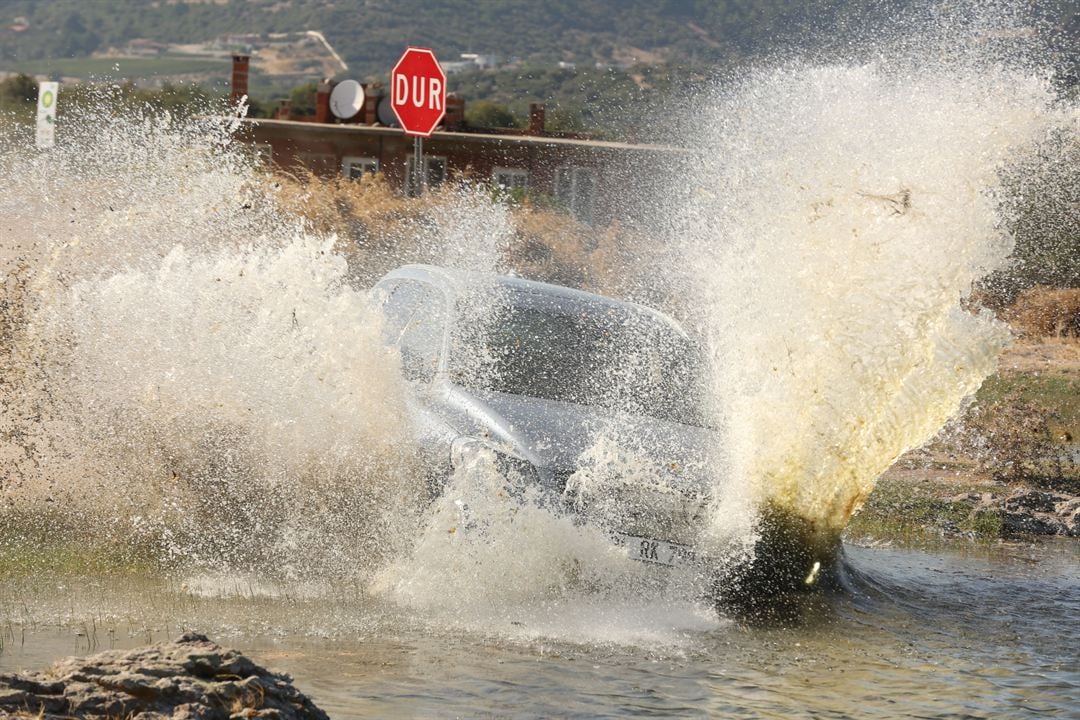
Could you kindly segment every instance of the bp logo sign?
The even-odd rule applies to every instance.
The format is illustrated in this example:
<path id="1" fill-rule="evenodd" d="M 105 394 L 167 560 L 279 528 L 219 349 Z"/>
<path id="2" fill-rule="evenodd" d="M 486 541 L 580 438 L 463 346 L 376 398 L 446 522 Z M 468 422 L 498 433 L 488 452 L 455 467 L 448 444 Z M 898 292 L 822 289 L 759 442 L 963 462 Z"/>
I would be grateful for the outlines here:
<path id="1" fill-rule="evenodd" d="M 37 117 L 36 146 L 42 149 L 54 146 L 54 130 L 56 119 L 56 105 L 59 87 L 57 82 L 43 82 L 39 86 Z"/>

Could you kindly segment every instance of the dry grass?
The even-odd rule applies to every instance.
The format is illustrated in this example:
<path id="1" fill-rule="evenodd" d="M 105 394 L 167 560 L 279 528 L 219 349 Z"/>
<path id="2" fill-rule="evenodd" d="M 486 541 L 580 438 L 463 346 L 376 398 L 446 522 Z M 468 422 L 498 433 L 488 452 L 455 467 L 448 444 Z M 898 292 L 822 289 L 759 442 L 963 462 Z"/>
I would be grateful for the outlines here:
<path id="1" fill-rule="evenodd" d="M 305 219 L 314 231 L 338 235 L 338 250 L 348 259 L 354 278 L 361 284 L 369 284 L 390 269 L 406 262 L 444 262 L 440 255 L 445 249 L 433 244 L 427 231 L 462 201 L 462 189 L 450 184 L 421 198 L 406 198 L 395 192 L 381 176 L 367 176 L 357 181 L 338 176 L 323 178 L 305 172 L 276 174 L 268 178 L 281 208 Z M 626 294 L 632 281 L 630 268 L 646 266 L 639 259 L 646 245 L 641 235 L 616 224 L 594 229 L 557 210 L 541 208 L 526 200 L 519 203 L 506 201 L 512 229 L 507 243 L 502 250 L 502 264 L 525 277 L 588 289 L 617 296 Z M 501 202 L 474 186 L 466 193 L 484 202 Z"/>
<path id="2" fill-rule="evenodd" d="M 1023 338 L 1052 337 L 1080 337 L 1080 288 L 1052 288 L 1044 286 L 1034 286 L 1021 293 L 1012 305 L 1003 312 L 1003 317 Z"/>
<path id="3" fill-rule="evenodd" d="M 1041 372 L 1080 373 L 1080 338 L 1068 337 L 1042 337 L 1038 338 L 1021 338 L 1021 342 L 1014 343 L 1004 351 L 999 362 L 1000 371 L 1037 373 Z"/>

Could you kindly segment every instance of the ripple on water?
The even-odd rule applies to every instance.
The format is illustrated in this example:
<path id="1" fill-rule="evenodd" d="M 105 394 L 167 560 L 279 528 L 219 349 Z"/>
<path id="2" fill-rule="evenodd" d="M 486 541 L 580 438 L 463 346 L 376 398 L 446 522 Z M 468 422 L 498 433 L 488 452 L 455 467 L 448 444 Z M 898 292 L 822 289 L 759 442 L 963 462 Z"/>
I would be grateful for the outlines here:
<path id="1" fill-rule="evenodd" d="M 1074 713 L 1080 685 L 1075 652 L 1080 605 L 1080 544 L 1069 541 L 1001 547 L 922 550 L 847 548 L 856 579 L 853 592 L 835 600 L 831 612 L 811 625 L 789 629 L 749 630 L 710 615 L 704 608 L 627 603 L 606 608 L 598 599 L 553 603 L 500 632 L 440 626 L 364 596 L 342 592 L 321 596 L 289 592 L 208 592 L 154 579 L 6 583 L 0 590 L 0 622 L 5 634 L 0 671 L 43 666 L 57 657 L 96 648 L 137 646 L 194 627 L 296 676 L 299 685 L 335 716 L 612 716 L 637 713 L 667 716 L 833 714 L 866 717 L 984 715 L 1036 717 Z"/>

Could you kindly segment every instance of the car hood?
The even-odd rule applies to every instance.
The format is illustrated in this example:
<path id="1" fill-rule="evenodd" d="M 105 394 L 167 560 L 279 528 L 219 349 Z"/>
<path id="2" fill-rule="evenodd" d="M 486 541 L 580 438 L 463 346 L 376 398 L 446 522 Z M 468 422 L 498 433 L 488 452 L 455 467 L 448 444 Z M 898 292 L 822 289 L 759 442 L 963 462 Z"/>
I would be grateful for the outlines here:
<path id="1" fill-rule="evenodd" d="M 622 472 L 662 473 L 677 485 L 702 489 L 709 486 L 714 454 L 718 446 L 717 434 L 714 430 L 642 416 L 637 416 L 569 403 L 488 391 L 479 391 L 448 384 L 437 395 L 447 414 L 447 419 L 461 434 L 485 437 L 530 461 L 535 465 L 563 477 L 595 458 L 606 465 L 619 467 Z"/>

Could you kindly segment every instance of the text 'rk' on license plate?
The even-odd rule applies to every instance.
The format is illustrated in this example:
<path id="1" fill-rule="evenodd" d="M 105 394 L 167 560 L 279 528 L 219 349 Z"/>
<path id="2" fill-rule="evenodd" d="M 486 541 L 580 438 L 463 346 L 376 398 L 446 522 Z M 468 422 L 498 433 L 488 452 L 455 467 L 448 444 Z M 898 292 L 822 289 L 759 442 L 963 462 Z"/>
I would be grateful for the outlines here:
<path id="1" fill-rule="evenodd" d="M 630 558 L 645 562 L 669 566 L 682 566 L 694 564 L 695 558 L 694 550 L 688 546 L 654 539 L 615 533 L 613 539 L 616 545 L 626 547 Z"/>

